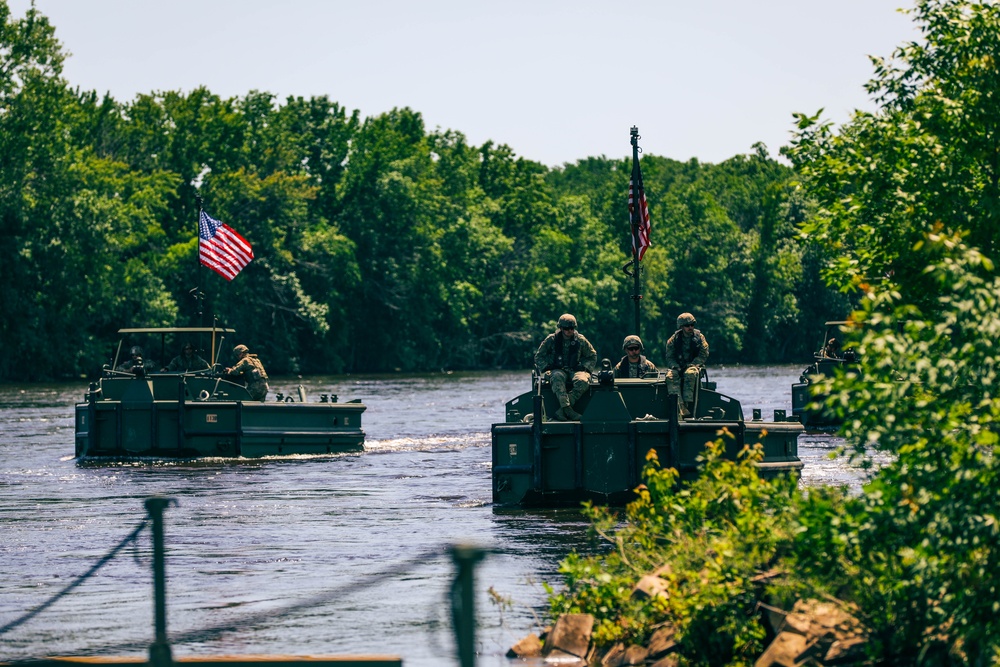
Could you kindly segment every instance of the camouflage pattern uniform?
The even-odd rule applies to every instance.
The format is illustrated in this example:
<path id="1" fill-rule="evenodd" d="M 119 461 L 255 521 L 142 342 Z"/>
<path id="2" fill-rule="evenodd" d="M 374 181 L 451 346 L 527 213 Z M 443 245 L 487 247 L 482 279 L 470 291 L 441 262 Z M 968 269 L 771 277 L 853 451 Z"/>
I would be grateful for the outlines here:
<path id="1" fill-rule="evenodd" d="M 640 354 L 638 363 L 630 363 L 628 356 L 623 356 L 614 368 L 616 378 L 641 378 L 647 373 L 657 372 L 658 368 L 644 356 Z"/>
<path id="2" fill-rule="evenodd" d="M 136 367 L 140 365 L 136 360 L 130 359 L 115 368 L 116 371 L 130 373 L 134 373 Z"/>
<path id="3" fill-rule="evenodd" d="M 209 364 L 197 354 L 193 354 L 189 357 L 182 354 L 171 360 L 171 361 L 164 370 L 168 372 L 191 372 L 205 370 L 209 369 Z"/>
<path id="4" fill-rule="evenodd" d="M 255 354 L 248 353 L 234 366 L 227 370 L 226 374 L 232 376 L 241 376 L 253 400 L 264 401 L 269 390 L 267 382 L 268 378 L 262 363 Z"/>
<path id="5" fill-rule="evenodd" d="M 641 378 L 647 373 L 657 372 L 658 370 L 654 364 L 640 353 L 638 363 L 631 363 L 627 354 L 614 366 L 614 374 L 616 378 Z M 640 351 L 644 348 L 640 338 L 635 335 L 630 335 L 625 338 L 623 345 L 623 351 L 631 345 L 639 345 Z"/>
<path id="6" fill-rule="evenodd" d="M 703 334 L 696 328 L 687 333 L 683 328 L 682 321 L 690 317 L 690 324 L 695 324 L 694 317 L 685 312 L 678 319 L 678 329 L 666 342 L 666 359 L 670 366 L 666 375 L 668 394 L 679 394 L 683 391 L 682 400 L 688 404 L 693 404 L 695 391 L 700 375 L 709 355 L 709 346 Z"/>
<path id="7" fill-rule="evenodd" d="M 150 361 L 143 362 L 143 352 L 141 348 L 137 346 L 133 346 L 130 351 L 130 358 L 117 366 L 115 370 L 121 372 L 136 374 L 141 366 L 144 375 L 145 367 L 153 368 L 156 366 Z"/>
<path id="8" fill-rule="evenodd" d="M 567 339 L 562 332 L 562 328 L 544 339 L 534 356 L 534 364 L 539 373 L 550 373 L 551 388 L 560 406 L 560 412 L 567 408 L 571 410 L 579 398 L 588 390 L 591 376 L 598 363 L 596 350 L 584 336 L 575 331 L 575 318 L 565 315 L 560 318 L 560 324 L 567 318 L 571 318 L 574 330 L 572 337 Z M 572 389 L 567 389 L 567 384 L 572 381 Z"/>

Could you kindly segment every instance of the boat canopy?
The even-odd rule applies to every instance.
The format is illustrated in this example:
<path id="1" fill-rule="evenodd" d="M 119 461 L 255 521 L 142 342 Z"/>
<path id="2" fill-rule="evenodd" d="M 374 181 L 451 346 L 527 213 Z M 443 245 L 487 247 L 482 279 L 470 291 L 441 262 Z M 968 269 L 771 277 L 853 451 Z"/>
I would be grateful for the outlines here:
<path id="1" fill-rule="evenodd" d="M 235 330 L 227 327 L 141 327 L 139 328 L 122 328 L 118 330 L 118 334 L 130 334 L 134 333 L 153 334 L 192 333 L 235 333 Z"/>
<path id="2" fill-rule="evenodd" d="M 221 343 L 226 338 L 236 333 L 233 328 L 222 326 L 200 326 L 196 327 L 132 327 L 120 328 L 117 333 L 121 336 L 110 365 L 113 370 L 126 358 L 129 347 L 137 344 L 142 348 L 151 347 L 158 356 L 161 366 L 180 351 L 171 349 L 182 337 L 193 336 L 207 336 L 208 340 L 201 340 L 202 344 L 195 346 L 202 348 L 207 355 L 209 364 L 213 365 L 219 361 Z M 159 365 L 154 364 L 158 369 Z"/>

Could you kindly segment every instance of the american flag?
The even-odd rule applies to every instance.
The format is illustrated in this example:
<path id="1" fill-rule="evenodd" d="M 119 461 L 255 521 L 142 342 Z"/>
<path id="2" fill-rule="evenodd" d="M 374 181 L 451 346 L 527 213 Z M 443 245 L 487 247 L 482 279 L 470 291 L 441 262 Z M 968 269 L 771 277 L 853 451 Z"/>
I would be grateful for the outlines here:
<path id="1" fill-rule="evenodd" d="M 629 184 L 628 205 L 633 233 L 633 254 L 638 256 L 638 260 L 642 260 L 645 251 L 650 245 L 649 237 L 650 231 L 650 218 L 644 190 L 640 166 L 638 160 L 634 160 L 633 173 Z M 638 193 L 638 207 L 636 206 L 635 193 L 636 189 Z"/>
<path id="2" fill-rule="evenodd" d="M 229 226 L 212 218 L 202 210 L 199 216 L 199 259 L 201 264 L 208 267 L 230 281 L 254 258 L 252 247 L 242 236 Z"/>

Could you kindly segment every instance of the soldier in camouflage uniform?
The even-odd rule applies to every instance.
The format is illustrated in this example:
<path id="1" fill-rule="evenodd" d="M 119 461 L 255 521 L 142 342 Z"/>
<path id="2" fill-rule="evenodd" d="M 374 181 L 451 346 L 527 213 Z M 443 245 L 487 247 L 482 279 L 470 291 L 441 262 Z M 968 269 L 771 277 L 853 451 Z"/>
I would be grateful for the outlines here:
<path id="1" fill-rule="evenodd" d="M 133 346 L 130 350 L 130 358 L 117 366 L 115 370 L 120 372 L 129 373 L 139 376 L 145 376 L 145 366 L 143 358 L 143 351 L 141 347 L 137 346 Z M 153 366 L 150 361 L 150 366 Z"/>
<path id="2" fill-rule="evenodd" d="M 184 345 L 182 349 L 182 353 L 170 361 L 168 365 L 160 370 L 162 372 L 192 372 L 206 370 L 209 368 L 209 364 L 205 360 L 195 353 L 193 344 L 189 342 Z"/>
<path id="3" fill-rule="evenodd" d="M 682 313 L 677 319 L 677 330 L 666 342 L 666 357 L 669 368 L 666 375 L 668 394 L 675 395 L 682 394 L 681 415 L 688 416 L 693 408 L 696 387 L 702 369 L 705 365 L 709 354 L 709 346 L 703 334 L 695 327 L 697 319 L 690 313 Z"/>
<path id="4" fill-rule="evenodd" d="M 581 415 L 574 410 L 575 403 L 588 389 L 591 376 L 597 365 L 597 352 L 587 339 L 576 331 L 577 321 L 572 314 L 563 314 L 558 321 L 558 331 L 546 337 L 534 355 L 534 364 L 539 373 L 549 377 L 551 388 L 557 399 L 560 406 L 554 417 L 560 421 L 579 420 Z"/>
<path id="5" fill-rule="evenodd" d="M 626 353 L 614 368 L 615 378 L 642 378 L 646 373 L 657 372 L 657 367 L 642 354 L 643 346 L 641 339 L 636 335 L 629 335 L 624 339 L 623 349 Z"/>
<path id="6" fill-rule="evenodd" d="M 234 347 L 233 354 L 237 357 L 237 362 L 233 367 L 224 369 L 225 375 L 238 379 L 242 379 L 252 398 L 259 401 L 264 401 L 269 390 L 267 382 L 268 377 L 262 364 L 256 355 L 250 354 L 247 346 L 241 344 Z"/>

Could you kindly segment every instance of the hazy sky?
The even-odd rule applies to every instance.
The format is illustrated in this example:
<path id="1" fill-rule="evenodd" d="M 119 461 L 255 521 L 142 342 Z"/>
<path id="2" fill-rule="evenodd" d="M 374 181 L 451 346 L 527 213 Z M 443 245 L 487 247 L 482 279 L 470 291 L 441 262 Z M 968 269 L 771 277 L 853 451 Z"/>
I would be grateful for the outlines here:
<path id="1" fill-rule="evenodd" d="M 488 140 L 509 145 L 517 154 L 553 166 L 590 156 L 630 156 L 629 127 L 639 126 L 643 151 L 682 160 L 723 161 L 763 141 L 773 155 L 789 140 L 793 112 L 813 113 L 823 107 L 828 118 L 842 123 L 854 108 L 873 109 L 863 86 L 873 73 L 867 55 L 888 57 L 897 46 L 918 37 L 911 18 L 896 11 L 913 0 L 637 0 L 622 2 L 582 0 L 364 0 L 156 0 L 35 0 L 39 10 L 49 17 L 69 55 L 63 74 L 71 84 L 130 102 L 138 92 L 191 90 L 201 84 L 222 97 L 242 96 L 255 88 L 278 96 L 325 96 L 367 117 L 405 105 L 421 113 L 428 129 L 457 129 L 475 146 Z M 15 17 L 22 17 L 31 0 L 7 0 Z"/>

